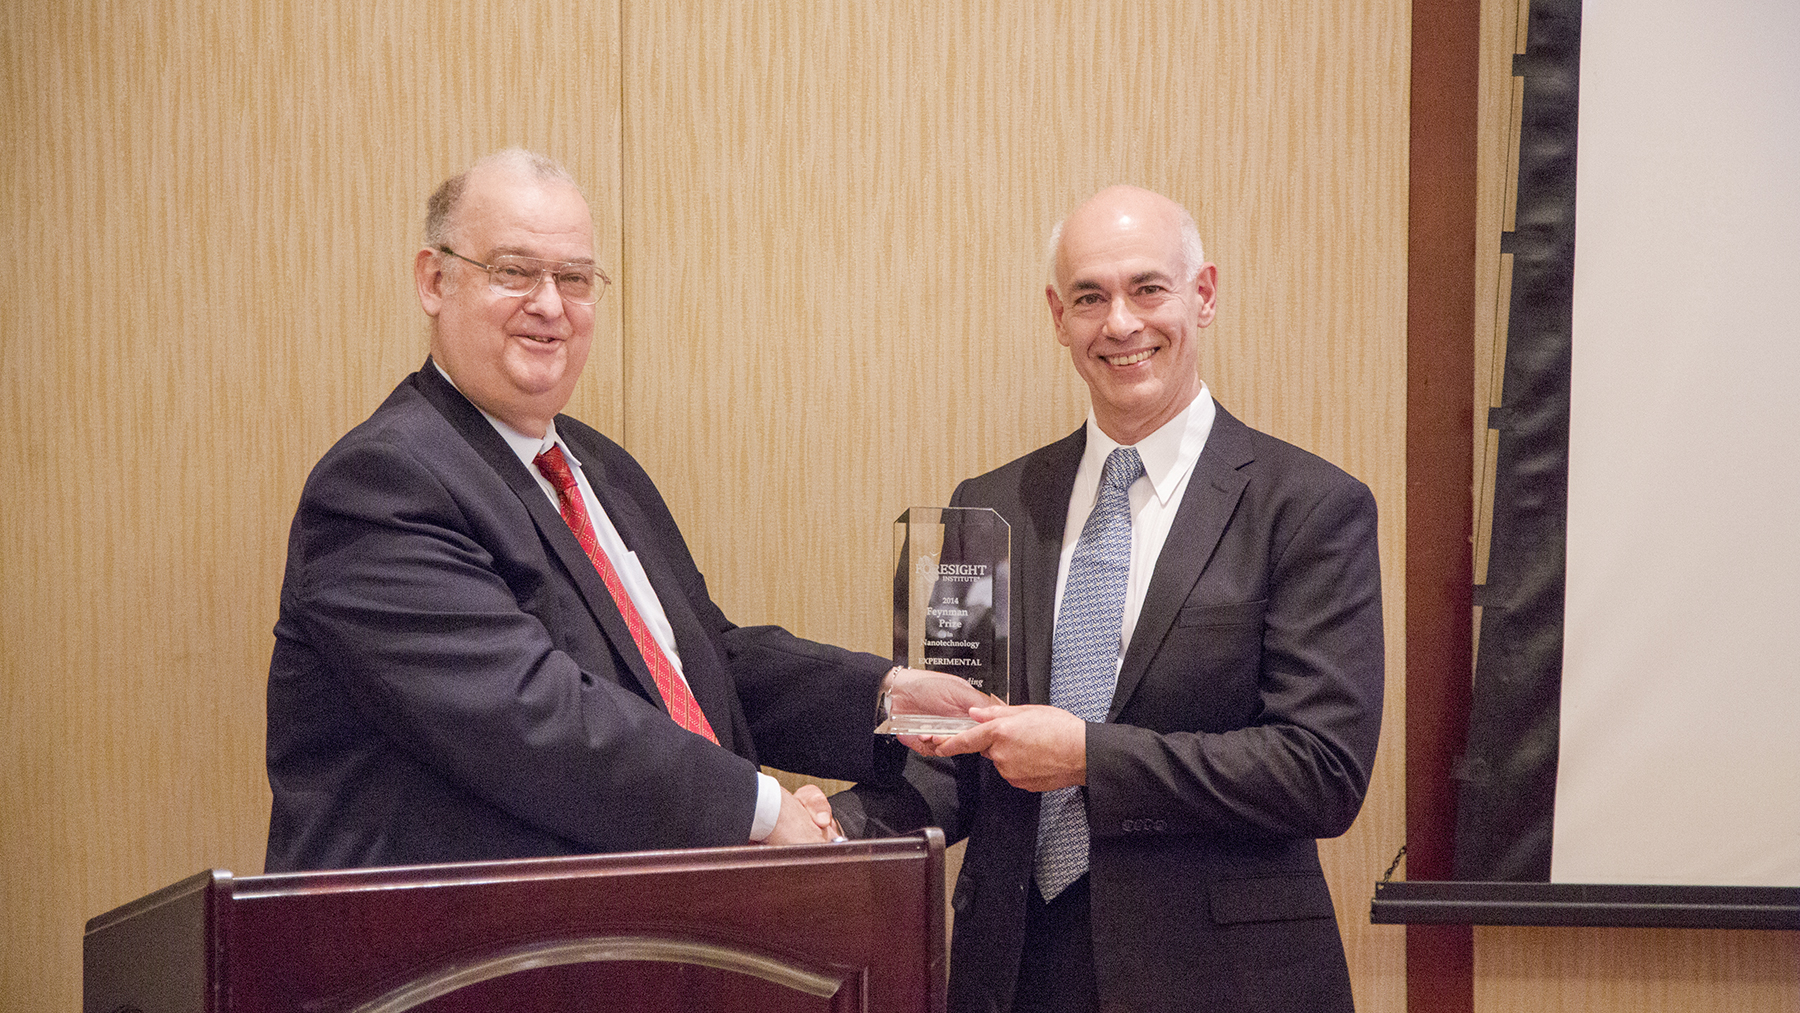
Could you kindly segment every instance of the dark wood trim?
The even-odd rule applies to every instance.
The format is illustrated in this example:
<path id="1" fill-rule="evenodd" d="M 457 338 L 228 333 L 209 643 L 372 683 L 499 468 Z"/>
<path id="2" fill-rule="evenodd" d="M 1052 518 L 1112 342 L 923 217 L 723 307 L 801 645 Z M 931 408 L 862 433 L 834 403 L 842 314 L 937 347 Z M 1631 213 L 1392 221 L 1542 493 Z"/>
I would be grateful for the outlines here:
<path id="1" fill-rule="evenodd" d="M 83 1008 L 88 1013 L 122 1010 L 178 1010 L 199 1013 L 257 1010 L 549 1009 L 571 1008 L 572 997 L 606 996 L 616 1008 L 742 1010 L 886 1010 L 939 1013 L 945 1009 L 944 837 L 929 827 L 911 837 L 774 848 L 752 846 L 276 874 L 237 878 L 224 871 L 205 872 L 88 921 L 83 938 Z"/>
<path id="2" fill-rule="evenodd" d="M 1469 708 L 1472 637 L 1472 520 L 1477 129 L 1480 21 L 1480 0 L 1414 0 L 1412 7 L 1411 114 L 1409 156 L 1406 513 L 1406 866 L 1408 879 L 1450 879 L 1455 828 L 1453 768 L 1464 743 Z M 1407 1008 L 1410 1013 L 1473 1013 L 1473 929 L 1467 925 L 1407 925 Z"/>
<path id="3" fill-rule="evenodd" d="M 1450 924 L 1800 930 L 1800 888 L 1768 887 L 1454 881 L 1450 882 L 1411 881 L 1378 883 L 1370 917 L 1375 924 Z"/>

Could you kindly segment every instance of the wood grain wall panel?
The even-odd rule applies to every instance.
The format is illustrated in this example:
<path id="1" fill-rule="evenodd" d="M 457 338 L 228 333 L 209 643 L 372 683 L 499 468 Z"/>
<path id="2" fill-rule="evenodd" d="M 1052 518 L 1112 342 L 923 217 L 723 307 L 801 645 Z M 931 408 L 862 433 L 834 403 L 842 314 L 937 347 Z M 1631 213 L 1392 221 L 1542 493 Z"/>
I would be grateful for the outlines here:
<path id="1" fill-rule="evenodd" d="M 1480 1013 L 1527 1010 L 1537 1013 L 1792 1013 L 1800 1009 L 1800 933 L 1773 931 L 1488 927 L 1476 929 L 1475 1009 Z"/>
<path id="2" fill-rule="evenodd" d="M 617 195 L 618 58 L 616 4 L 571 12 L 553 3 L 343 5 L 68 4 L 20 0 L 0 12 L 0 118 L 6 137 L 0 216 L 12 248 L 0 293 L 0 765 L 0 1010 L 78 1009 L 83 920 L 206 866 L 260 872 L 269 801 L 263 766 L 264 688 L 288 525 L 303 479 L 320 454 L 425 358 L 424 321 L 412 292 L 411 267 L 425 197 L 439 178 L 481 152 L 515 142 L 555 152 L 601 195 Z M 580 394 L 588 417 L 618 416 L 614 372 L 598 369 Z M 602 258 L 617 259 L 617 214 L 602 214 Z M 617 358 L 617 326 L 606 326 L 595 359 Z"/>
<path id="3" fill-rule="evenodd" d="M 1221 311 L 1201 355 L 1203 376 L 1234 413 L 1341 463 L 1372 484 L 1380 503 L 1390 625 L 1390 722 L 1373 795 L 1351 834 L 1325 848 L 1363 1010 L 1401 1008 L 1401 930 L 1367 925 L 1367 897 L 1403 839 L 1399 740 L 1402 546 L 1407 5 L 1402 4 L 982 3 L 641 3 L 625 2 L 624 441 L 659 482 L 726 612 L 741 623 L 778 622 L 814 638 L 887 652 L 890 522 L 907 505 L 944 503 L 957 480 L 1001 464 L 1080 425 L 1086 393 L 1054 339 L 1042 294 L 1048 228 L 1077 201 L 1109 182 L 1132 181 L 1170 194 L 1193 209 L 1221 275 Z"/>
<path id="4" fill-rule="evenodd" d="M 0 797 L 0 1010 L 70 1009 L 79 1001 L 79 928 L 87 917 L 206 866 L 260 869 L 267 800 L 262 764 L 263 685 L 289 516 L 311 463 L 424 357 L 409 271 L 423 197 L 446 172 L 508 143 L 543 149 L 567 162 L 594 199 L 603 261 L 622 284 L 602 305 L 594 355 L 571 411 L 621 438 L 660 480 L 729 613 L 855 646 L 884 649 L 888 523 L 905 505 L 942 502 L 956 482 L 1078 426 L 1086 397 L 1052 336 L 1042 298 L 1044 239 L 1052 222 L 1092 189 L 1121 180 L 1158 188 L 1193 207 L 1222 275 L 1222 305 L 1201 368 L 1217 394 L 1246 420 L 1322 452 L 1370 482 L 1382 506 L 1392 659 L 1400 650 L 1406 34 L 1405 3 L 796 4 L 459 2 L 310 5 L 277 0 L 213 11 L 162 0 L 132 6 L 19 0 L 0 11 L 0 224 L 46 266 L 0 280 L 0 751 L 7 773 Z M 1366 925 L 1366 896 L 1401 839 L 1398 722 L 1390 722 L 1374 792 L 1356 829 L 1325 849 L 1364 1010 L 1398 1009 L 1400 931 Z"/>
<path id="5" fill-rule="evenodd" d="M 1528 14 L 1528 0 L 1490 0 L 1482 5 L 1480 81 L 1479 85 L 1476 255 L 1475 414 L 1472 444 L 1476 502 L 1475 584 L 1484 583 L 1491 530 L 1495 436 L 1488 428 L 1487 408 L 1500 406 L 1511 287 L 1511 256 L 1500 253 L 1501 235 L 1513 228 L 1517 191 L 1517 166 L 1522 80 L 1512 75 L 1513 56 L 1525 50 L 1525 18 Z"/>

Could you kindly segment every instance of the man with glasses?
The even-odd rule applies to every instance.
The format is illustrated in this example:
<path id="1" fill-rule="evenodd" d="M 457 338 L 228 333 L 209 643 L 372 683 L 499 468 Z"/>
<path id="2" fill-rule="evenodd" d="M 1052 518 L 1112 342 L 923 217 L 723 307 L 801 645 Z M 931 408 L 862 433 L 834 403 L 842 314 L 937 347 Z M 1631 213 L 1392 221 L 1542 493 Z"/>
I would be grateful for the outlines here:
<path id="1" fill-rule="evenodd" d="M 897 767 L 904 754 L 880 747 L 872 733 L 880 690 L 923 712 L 959 712 L 983 699 L 958 678 L 894 669 L 884 659 L 800 640 L 775 627 L 734 627 L 711 600 L 675 522 L 647 475 L 621 447 L 562 411 L 588 358 L 596 308 L 609 282 L 595 263 L 589 205 L 566 171 L 544 157 L 514 149 L 491 156 L 443 184 L 431 198 L 414 281 L 431 330 L 426 364 L 325 455 L 308 479 L 293 523 L 269 684 L 268 770 L 274 797 L 266 868 L 273 871 L 492 859 L 696 846 L 817 841 L 836 833 L 822 794 L 810 787 L 792 795 L 757 770 L 759 762 L 818 776 L 863 781 Z"/>

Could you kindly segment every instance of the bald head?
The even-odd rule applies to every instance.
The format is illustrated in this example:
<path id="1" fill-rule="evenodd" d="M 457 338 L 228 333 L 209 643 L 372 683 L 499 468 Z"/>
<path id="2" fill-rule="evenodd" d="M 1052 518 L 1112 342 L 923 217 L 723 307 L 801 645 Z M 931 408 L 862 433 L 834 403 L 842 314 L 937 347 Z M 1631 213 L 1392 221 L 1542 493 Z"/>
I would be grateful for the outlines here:
<path id="1" fill-rule="evenodd" d="M 431 319 L 431 356 L 467 399 L 487 413 L 526 436 L 542 436 L 572 395 L 590 350 L 595 311 L 593 304 L 564 301 L 557 283 L 541 283 L 558 266 L 594 263 L 591 208 L 569 175 L 549 159 L 521 151 L 504 151 L 482 160 L 441 186 L 428 203 L 427 244 L 415 255 L 415 280 L 422 309 Z M 539 283 L 523 294 L 495 285 L 489 265 L 503 257 L 539 271 Z"/>
<path id="2" fill-rule="evenodd" d="M 1197 368 L 1198 332 L 1209 325 L 1214 315 L 1217 268 L 1205 262 L 1192 216 L 1170 199 L 1138 187 L 1114 186 L 1100 192 L 1074 210 L 1057 229 L 1052 241 L 1052 282 L 1045 291 L 1060 342 L 1069 349 L 1074 366 L 1088 386 L 1095 419 L 1105 433 L 1120 444 L 1133 445 L 1179 415 L 1202 390 Z"/>
<path id="3" fill-rule="evenodd" d="M 1123 183 L 1106 188 L 1092 196 L 1053 228 L 1049 241 L 1048 264 L 1051 282 L 1056 283 L 1062 255 L 1062 238 L 1066 228 L 1077 220 L 1085 227 L 1103 227 L 1110 225 L 1125 228 L 1154 224 L 1158 227 L 1172 231 L 1178 241 L 1183 267 L 1181 281 L 1185 284 L 1192 281 L 1205 261 L 1203 244 L 1193 217 L 1184 207 L 1156 192 Z"/>
<path id="4" fill-rule="evenodd" d="M 492 153 L 480 159 L 461 172 L 445 180 L 428 199 L 424 231 L 425 246 L 434 247 L 448 243 L 455 219 L 472 180 L 486 176 L 508 176 L 541 184 L 563 184 L 579 193 L 581 189 L 570 173 L 557 161 L 545 155 L 520 148 L 511 148 Z"/>

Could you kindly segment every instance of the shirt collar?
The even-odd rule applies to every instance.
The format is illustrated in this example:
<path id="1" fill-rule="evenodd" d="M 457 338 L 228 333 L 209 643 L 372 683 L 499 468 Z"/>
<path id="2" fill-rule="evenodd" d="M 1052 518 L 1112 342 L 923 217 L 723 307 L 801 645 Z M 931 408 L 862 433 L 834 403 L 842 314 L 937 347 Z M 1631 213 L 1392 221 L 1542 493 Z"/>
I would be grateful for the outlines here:
<path id="1" fill-rule="evenodd" d="M 536 473 L 535 458 L 555 446 L 562 446 L 564 458 L 573 470 L 578 470 L 580 466 L 571 449 L 560 441 L 553 422 L 549 423 L 543 438 L 532 437 L 519 432 L 483 410 L 482 413 L 529 470 Z"/>
<path id="2" fill-rule="evenodd" d="M 534 477 L 538 474 L 535 464 L 535 457 L 554 446 L 561 445 L 566 460 L 574 472 L 579 473 L 580 463 L 571 449 L 560 441 L 553 420 L 547 426 L 545 435 L 540 439 L 519 432 L 471 401 L 471 403 L 493 427 Z M 455 382 L 434 359 L 433 364 L 446 381 L 455 387 Z"/>
<path id="3" fill-rule="evenodd" d="M 1216 415 L 1216 405 L 1203 382 L 1199 392 L 1186 408 L 1135 445 L 1156 499 L 1165 507 L 1180 487 L 1183 479 L 1193 467 L 1203 449 Z M 1105 434 L 1091 408 L 1087 422 L 1087 440 L 1084 458 L 1095 463 L 1095 474 L 1110 452 L 1121 445 Z"/>

